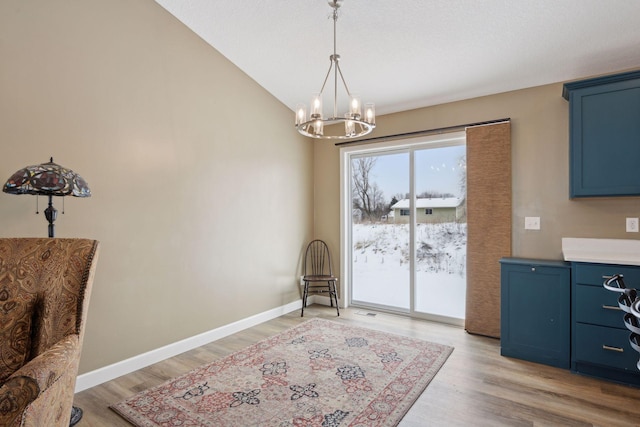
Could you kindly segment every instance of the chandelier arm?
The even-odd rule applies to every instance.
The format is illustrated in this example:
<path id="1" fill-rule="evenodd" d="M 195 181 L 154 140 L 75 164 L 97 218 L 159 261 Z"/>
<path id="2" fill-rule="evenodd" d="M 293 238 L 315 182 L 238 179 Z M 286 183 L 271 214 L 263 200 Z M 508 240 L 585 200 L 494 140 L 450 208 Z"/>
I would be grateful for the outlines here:
<path id="1" fill-rule="evenodd" d="M 333 66 L 334 66 L 334 61 L 332 57 L 331 59 L 330 66 L 324 79 L 321 89 L 319 93 L 322 94 L 324 90 L 326 84 L 330 74 Z M 337 67 L 337 62 L 336 65 Z"/>
<path id="2" fill-rule="evenodd" d="M 336 67 L 339 73 L 343 84 L 345 89 L 348 96 L 351 97 L 351 94 L 348 88 L 347 84 L 343 75 L 340 66 L 339 68 L 339 64 L 336 64 Z"/>

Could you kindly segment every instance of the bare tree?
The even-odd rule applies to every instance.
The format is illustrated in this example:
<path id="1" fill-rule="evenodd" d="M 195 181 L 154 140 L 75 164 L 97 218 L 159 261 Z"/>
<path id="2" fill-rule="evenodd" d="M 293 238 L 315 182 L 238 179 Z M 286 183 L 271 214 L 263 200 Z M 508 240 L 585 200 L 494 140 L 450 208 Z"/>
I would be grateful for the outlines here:
<path id="1" fill-rule="evenodd" d="M 455 195 L 451 193 L 447 192 L 442 193 L 442 192 L 437 191 L 433 190 L 428 190 L 421 193 L 416 196 L 419 199 L 428 198 L 426 199 L 433 198 L 446 198 L 455 197 Z"/>
<path id="2" fill-rule="evenodd" d="M 464 199 L 463 204 L 460 208 L 461 211 L 457 221 L 463 222 L 467 221 L 467 181 L 466 158 L 466 154 L 461 156 L 458 163 L 460 196 Z"/>
<path id="3" fill-rule="evenodd" d="M 459 182 L 460 193 L 460 197 L 466 198 L 467 183 L 466 164 L 466 154 L 460 157 L 458 162 Z"/>
<path id="4" fill-rule="evenodd" d="M 352 191 L 353 209 L 359 209 L 362 213 L 362 217 L 371 220 L 378 219 L 384 214 L 385 206 L 382 192 L 378 186 L 373 180 L 372 172 L 377 160 L 375 157 L 361 157 L 352 161 Z"/>

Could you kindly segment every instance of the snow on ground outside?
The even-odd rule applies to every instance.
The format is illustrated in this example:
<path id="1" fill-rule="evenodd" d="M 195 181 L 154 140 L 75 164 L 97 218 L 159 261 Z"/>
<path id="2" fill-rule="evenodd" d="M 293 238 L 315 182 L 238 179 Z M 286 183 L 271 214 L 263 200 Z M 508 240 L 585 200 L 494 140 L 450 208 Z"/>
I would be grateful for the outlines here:
<path id="1" fill-rule="evenodd" d="M 416 311 L 461 319 L 465 317 L 466 291 L 466 223 L 417 224 L 416 236 L 417 259 L 416 290 Z M 352 293 L 354 301 L 365 302 L 409 309 L 409 226 L 405 224 L 382 224 L 353 224 L 353 268 Z"/>

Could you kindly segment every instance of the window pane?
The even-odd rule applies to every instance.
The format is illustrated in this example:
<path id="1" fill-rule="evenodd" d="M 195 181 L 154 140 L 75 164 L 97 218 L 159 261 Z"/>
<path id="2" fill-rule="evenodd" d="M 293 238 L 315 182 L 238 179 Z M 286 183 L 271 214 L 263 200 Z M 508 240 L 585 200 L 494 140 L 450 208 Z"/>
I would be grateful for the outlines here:
<path id="1" fill-rule="evenodd" d="M 409 153 L 375 155 L 351 159 L 352 209 L 352 303 L 386 307 L 408 311 L 410 307 L 409 217 L 408 200 L 406 206 L 401 201 L 407 199 L 409 190 Z"/>
<path id="2" fill-rule="evenodd" d="M 416 219 L 416 244 L 415 311 L 460 319 L 464 319 L 466 290 L 466 166 L 465 158 L 466 149 L 464 145 L 419 150 L 415 151 L 416 195 L 416 205 L 424 215 L 418 215 Z"/>

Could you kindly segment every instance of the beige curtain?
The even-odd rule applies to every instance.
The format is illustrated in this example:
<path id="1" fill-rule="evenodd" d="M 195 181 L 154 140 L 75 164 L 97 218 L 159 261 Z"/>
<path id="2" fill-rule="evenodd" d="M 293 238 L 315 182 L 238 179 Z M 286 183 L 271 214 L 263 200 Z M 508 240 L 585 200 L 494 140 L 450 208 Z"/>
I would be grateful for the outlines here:
<path id="1" fill-rule="evenodd" d="M 467 285 L 465 329 L 470 333 L 500 338 L 500 258 L 511 256 L 512 197 L 511 150 L 510 121 L 496 124 L 466 128 L 467 158 L 467 224 L 468 228 L 467 259 Z"/>

